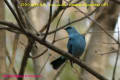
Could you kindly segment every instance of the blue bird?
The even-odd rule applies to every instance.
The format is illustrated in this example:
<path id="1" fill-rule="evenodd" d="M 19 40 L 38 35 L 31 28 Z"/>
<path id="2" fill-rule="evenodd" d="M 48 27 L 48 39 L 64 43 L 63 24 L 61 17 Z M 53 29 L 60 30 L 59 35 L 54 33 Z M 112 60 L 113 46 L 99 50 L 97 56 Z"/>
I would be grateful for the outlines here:
<path id="1" fill-rule="evenodd" d="M 78 32 L 77 31 L 74 27 L 68 27 L 64 29 L 68 32 L 69 38 L 67 45 L 68 51 L 70 53 L 74 56 L 78 58 L 81 56 L 84 51 L 86 44 L 85 37 Z M 55 60 L 51 62 L 51 66 L 52 65 L 54 69 L 58 69 L 67 59 L 66 57 L 62 56 L 61 56 Z"/>

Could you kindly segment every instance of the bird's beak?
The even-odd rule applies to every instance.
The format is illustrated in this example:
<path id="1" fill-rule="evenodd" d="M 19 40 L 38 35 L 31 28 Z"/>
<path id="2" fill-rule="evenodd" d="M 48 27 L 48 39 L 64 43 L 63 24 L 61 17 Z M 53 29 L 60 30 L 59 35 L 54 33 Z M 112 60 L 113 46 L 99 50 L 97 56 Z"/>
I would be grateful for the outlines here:
<path id="1" fill-rule="evenodd" d="M 63 29 L 66 30 L 66 28 Z"/>
<path id="2" fill-rule="evenodd" d="M 67 27 L 65 28 L 63 29 L 66 30 L 67 30 L 68 27 Z"/>

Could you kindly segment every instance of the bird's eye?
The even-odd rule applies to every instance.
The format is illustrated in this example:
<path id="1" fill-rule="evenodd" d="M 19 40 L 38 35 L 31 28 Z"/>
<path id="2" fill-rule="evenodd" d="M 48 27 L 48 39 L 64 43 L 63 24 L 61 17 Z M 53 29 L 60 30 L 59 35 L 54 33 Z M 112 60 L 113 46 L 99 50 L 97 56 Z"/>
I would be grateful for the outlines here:
<path id="1" fill-rule="evenodd" d="M 71 27 L 67 27 L 66 29 L 71 29 Z"/>

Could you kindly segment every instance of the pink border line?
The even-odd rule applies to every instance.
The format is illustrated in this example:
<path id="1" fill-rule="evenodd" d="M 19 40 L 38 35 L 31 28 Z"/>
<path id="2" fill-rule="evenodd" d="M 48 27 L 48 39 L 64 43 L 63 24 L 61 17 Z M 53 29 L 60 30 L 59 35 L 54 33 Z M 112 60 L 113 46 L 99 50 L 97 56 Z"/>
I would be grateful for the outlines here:
<path id="1" fill-rule="evenodd" d="M 8 78 L 13 77 L 19 78 L 24 77 L 43 77 L 40 75 L 2 75 L 2 77 L 7 78 L 5 77 L 10 77 Z"/>

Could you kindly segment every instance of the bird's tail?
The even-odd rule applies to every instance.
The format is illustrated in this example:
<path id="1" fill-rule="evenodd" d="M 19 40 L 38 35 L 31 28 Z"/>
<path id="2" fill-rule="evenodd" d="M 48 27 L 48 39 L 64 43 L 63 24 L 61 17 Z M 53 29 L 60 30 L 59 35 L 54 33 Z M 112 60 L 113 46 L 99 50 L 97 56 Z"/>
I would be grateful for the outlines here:
<path id="1" fill-rule="evenodd" d="M 55 60 L 51 62 L 51 66 L 52 65 L 54 69 L 57 69 L 64 63 L 66 59 L 62 56 L 60 57 Z"/>

